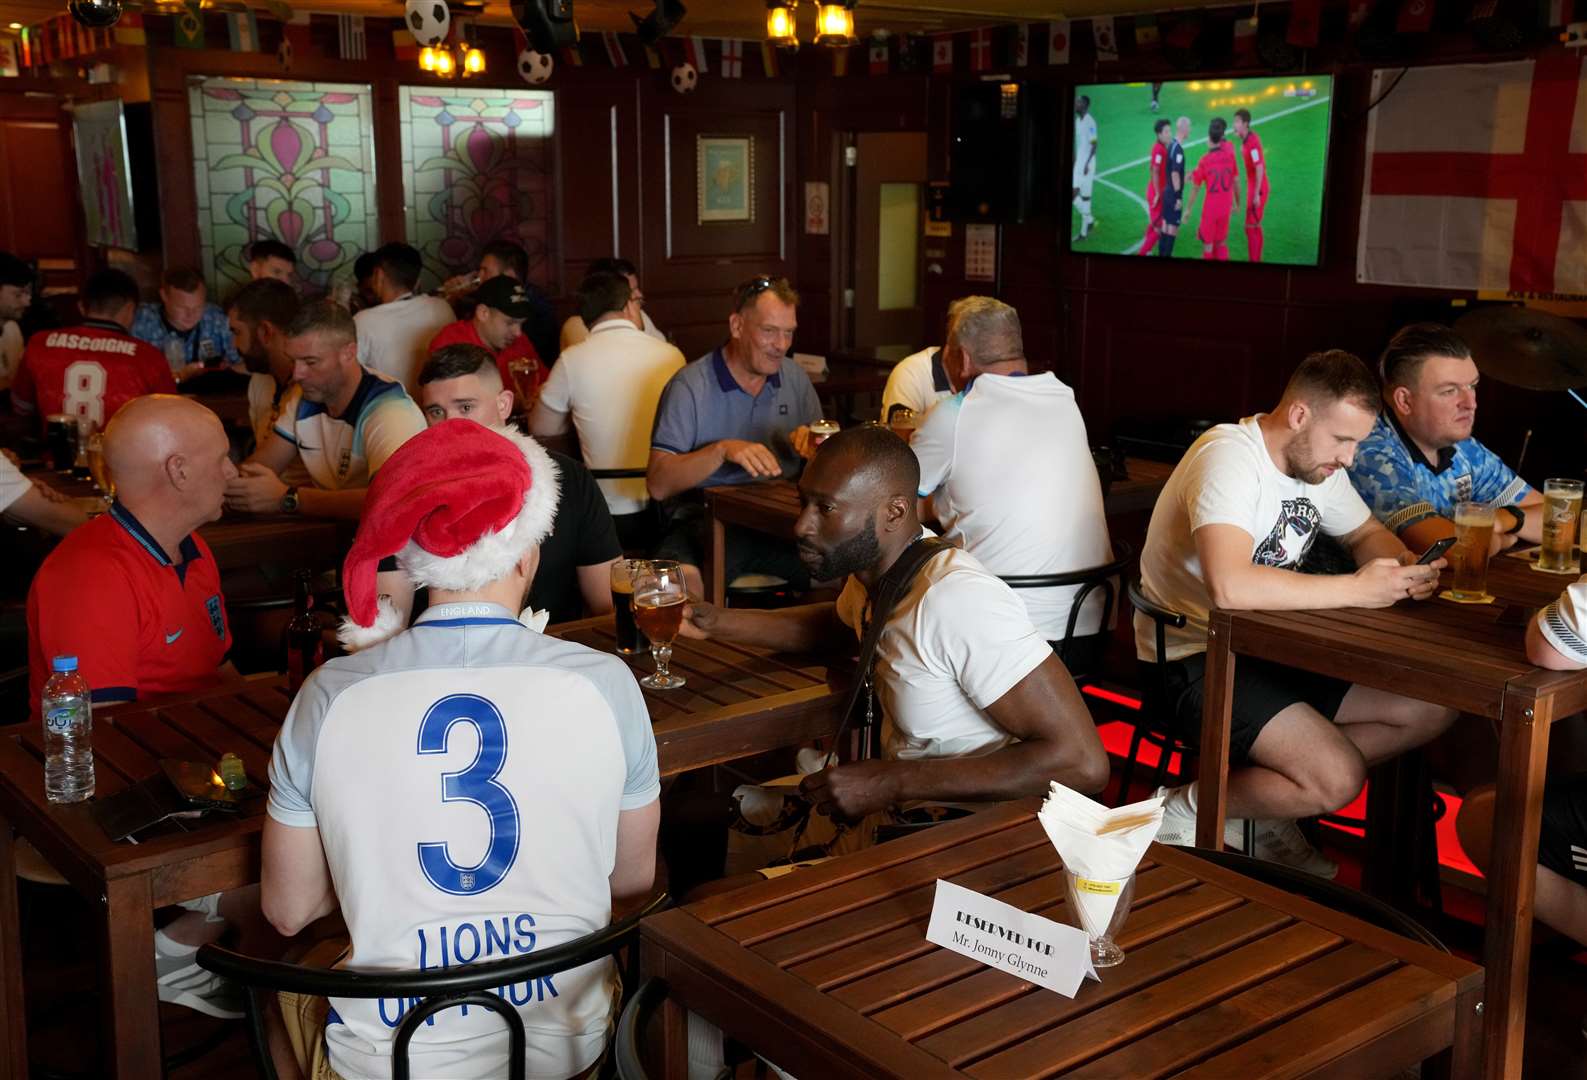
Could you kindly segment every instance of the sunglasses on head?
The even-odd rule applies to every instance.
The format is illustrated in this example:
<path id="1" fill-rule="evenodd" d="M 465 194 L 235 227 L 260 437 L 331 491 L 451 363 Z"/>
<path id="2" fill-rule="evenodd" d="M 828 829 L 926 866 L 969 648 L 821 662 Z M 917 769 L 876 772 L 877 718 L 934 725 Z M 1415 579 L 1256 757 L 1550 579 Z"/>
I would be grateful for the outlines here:
<path id="1" fill-rule="evenodd" d="M 761 293 L 770 289 L 782 279 L 766 275 L 760 275 L 740 285 L 736 291 L 736 301 L 735 310 L 742 310 L 747 304 Z"/>

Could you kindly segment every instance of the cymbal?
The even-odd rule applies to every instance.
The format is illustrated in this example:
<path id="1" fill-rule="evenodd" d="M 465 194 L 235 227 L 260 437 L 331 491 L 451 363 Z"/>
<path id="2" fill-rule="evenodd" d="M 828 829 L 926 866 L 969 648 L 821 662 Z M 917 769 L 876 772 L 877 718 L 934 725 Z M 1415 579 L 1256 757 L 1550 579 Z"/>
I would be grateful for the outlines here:
<path id="1" fill-rule="evenodd" d="M 1560 391 L 1587 387 L 1587 329 L 1566 318 L 1519 306 L 1493 306 L 1473 310 L 1457 320 L 1454 327 L 1471 348 L 1475 362 L 1483 374 L 1504 383 L 1538 391 Z"/>

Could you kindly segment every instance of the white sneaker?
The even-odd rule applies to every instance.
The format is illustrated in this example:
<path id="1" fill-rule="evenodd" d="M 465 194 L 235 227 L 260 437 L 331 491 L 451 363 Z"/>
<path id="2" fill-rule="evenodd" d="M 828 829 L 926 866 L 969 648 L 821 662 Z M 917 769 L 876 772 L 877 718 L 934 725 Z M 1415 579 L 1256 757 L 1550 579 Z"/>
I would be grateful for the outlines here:
<path id="1" fill-rule="evenodd" d="M 186 1007 L 218 1019 L 241 1019 L 245 1014 L 241 991 L 228 980 L 201 967 L 189 957 L 168 957 L 157 955 L 157 991 L 159 1000 Z"/>
<path id="2" fill-rule="evenodd" d="M 1292 819 L 1258 819 L 1256 834 L 1256 857 L 1293 867 L 1318 877 L 1331 880 L 1337 876 L 1339 867 L 1310 844 Z"/>
<path id="3" fill-rule="evenodd" d="M 1173 846 L 1196 847 L 1196 813 L 1190 809 L 1189 801 L 1183 793 L 1185 788 L 1171 789 L 1165 786 L 1154 791 L 1153 796 L 1165 797 L 1163 820 L 1156 838 L 1157 842 Z M 1244 819 L 1226 819 L 1224 842 L 1226 848 L 1241 850 L 1243 843 Z"/>

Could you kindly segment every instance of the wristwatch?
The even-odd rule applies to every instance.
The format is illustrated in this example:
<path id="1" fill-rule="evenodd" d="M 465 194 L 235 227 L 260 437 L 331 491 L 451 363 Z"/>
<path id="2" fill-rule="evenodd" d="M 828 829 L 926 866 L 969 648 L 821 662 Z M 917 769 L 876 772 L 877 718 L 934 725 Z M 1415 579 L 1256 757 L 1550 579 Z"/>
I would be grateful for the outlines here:
<path id="1" fill-rule="evenodd" d="M 1508 535 L 1513 535 L 1518 533 L 1524 525 L 1526 516 L 1524 510 L 1519 506 L 1512 505 L 1504 508 L 1514 516 L 1515 520 L 1513 526 L 1504 532 Z"/>
<path id="2" fill-rule="evenodd" d="M 291 486 L 286 491 L 282 498 L 280 505 L 281 512 L 285 514 L 293 514 L 298 511 L 299 505 L 298 486 Z"/>

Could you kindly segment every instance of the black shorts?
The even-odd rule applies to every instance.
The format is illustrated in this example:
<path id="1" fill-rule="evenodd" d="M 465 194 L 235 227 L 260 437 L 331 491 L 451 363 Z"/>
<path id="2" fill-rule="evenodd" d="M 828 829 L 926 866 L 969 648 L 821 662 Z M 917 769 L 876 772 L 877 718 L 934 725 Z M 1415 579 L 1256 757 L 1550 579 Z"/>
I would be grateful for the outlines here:
<path id="1" fill-rule="evenodd" d="M 1177 226 L 1181 224 L 1183 207 L 1182 200 L 1165 197 L 1162 202 L 1160 217 L 1162 224 Z"/>
<path id="2" fill-rule="evenodd" d="M 1237 765 L 1246 762 L 1260 732 L 1274 716 L 1294 703 L 1305 703 L 1332 722 L 1349 687 L 1350 683 L 1250 657 L 1240 657 L 1236 662 L 1231 727 L 1230 762 Z M 1206 657 L 1204 653 L 1168 663 L 1168 688 L 1170 703 L 1170 733 L 1199 752 L 1202 724 Z M 1151 665 L 1142 661 L 1142 678 L 1152 679 Z"/>
<path id="3" fill-rule="evenodd" d="M 809 573 L 799 557 L 796 545 L 791 539 L 781 539 L 756 531 L 728 525 L 725 538 L 724 584 L 730 584 L 739 576 L 752 573 L 770 575 L 784 579 L 796 590 L 808 590 L 810 583 Z M 702 569 L 709 550 L 709 517 L 703 505 L 684 503 L 671 506 L 664 534 L 654 557 L 691 564 Z"/>
<path id="4" fill-rule="evenodd" d="M 1587 774 L 1550 780 L 1546 786 L 1541 816 L 1538 863 L 1578 884 L 1587 885 Z"/>

